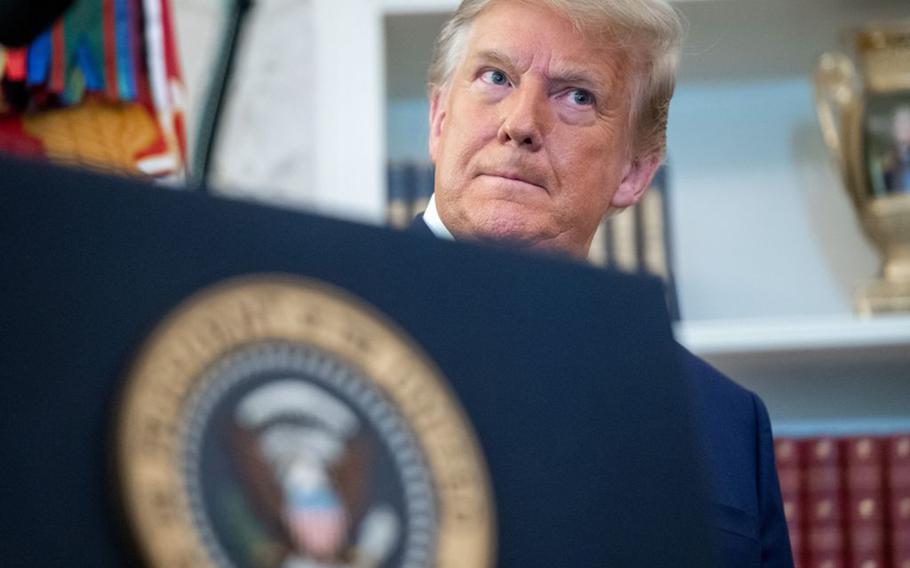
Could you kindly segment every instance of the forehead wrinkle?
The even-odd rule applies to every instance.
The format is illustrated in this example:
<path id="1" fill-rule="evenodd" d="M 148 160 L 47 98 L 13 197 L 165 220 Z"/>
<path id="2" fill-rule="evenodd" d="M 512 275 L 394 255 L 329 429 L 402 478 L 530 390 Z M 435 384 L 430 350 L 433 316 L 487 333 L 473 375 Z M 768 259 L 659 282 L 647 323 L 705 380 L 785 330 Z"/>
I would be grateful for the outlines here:
<path id="1" fill-rule="evenodd" d="M 517 61 L 502 50 L 496 49 L 484 49 L 472 55 L 471 59 L 476 61 L 489 62 L 504 67 L 511 68 L 515 68 L 519 66 Z"/>
<path id="2" fill-rule="evenodd" d="M 566 66 L 556 63 L 551 65 L 547 72 L 547 78 L 552 81 L 561 84 L 575 84 L 589 87 L 600 88 L 609 88 L 609 81 L 600 73 L 593 69 L 584 67 Z"/>

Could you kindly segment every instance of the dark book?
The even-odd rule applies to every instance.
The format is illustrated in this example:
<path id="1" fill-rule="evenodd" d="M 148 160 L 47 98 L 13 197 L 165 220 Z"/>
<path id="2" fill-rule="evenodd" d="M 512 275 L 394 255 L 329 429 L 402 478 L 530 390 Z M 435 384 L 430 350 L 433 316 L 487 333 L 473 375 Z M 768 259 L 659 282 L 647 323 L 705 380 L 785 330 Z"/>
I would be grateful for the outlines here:
<path id="1" fill-rule="evenodd" d="M 892 566 L 899 568 L 905 568 L 910 567 L 910 434 L 890 437 L 886 442 L 887 446 L 886 450 L 887 484 L 890 524 Z"/>
<path id="2" fill-rule="evenodd" d="M 414 175 L 413 164 L 397 161 L 388 163 L 387 170 L 387 193 L 388 197 L 387 214 L 387 219 L 389 226 L 397 228 L 406 228 L 413 217 L 412 208 L 414 185 Z"/>
<path id="3" fill-rule="evenodd" d="M 413 176 L 414 198 L 411 204 L 411 218 L 424 212 L 434 191 L 435 185 L 435 166 L 431 163 L 413 163 L 414 172 Z"/>
<path id="4" fill-rule="evenodd" d="M 610 218 L 608 225 L 609 229 L 608 248 L 608 265 L 613 268 L 630 273 L 635 273 L 641 270 L 642 265 L 639 253 L 639 223 L 637 211 L 633 208 L 621 212 Z"/>
<path id="5" fill-rule="evenodd" d="M 809 438 L 802 442 L 802 457 L 805 469 L 805 568 L 846 568 L 846 554 L 843 507 L 843 486 L 841 480 L 840 454 L 838 441 L 832 437 Z"/>
<path id="6" fill-rule="evenodd" d="M 803 565 L 803 520 L 804 516 L 802 462 L 799 443 L 797 439 L 781 438 L 774 441 L 776 463 L 784 508 L 795 566 L 799 568 Z"/>
<path id="7" fill-rule="evenodd" d="M 790 438 L 775 439 L 774 446 L 777 471 L 781 490 L 782 500 L 788 528 L 795 568 L 803 567 L 803 555 L 804 551 L 803 540 L 803 492 L 802 463 L 799 444 L 798 440 Z"/>
<path id="8" fill-rule="evenodd" d="M 846 523 L 846 541 L 850 566 L 857 568 L 883 568 L 886 564 L 886 543 L 884 466 L 884 455 L 885 441 L 881 438 L 864 436 L 841 439 L 841 452 L 843 456 L 843 474 L 845 485 Z"/>

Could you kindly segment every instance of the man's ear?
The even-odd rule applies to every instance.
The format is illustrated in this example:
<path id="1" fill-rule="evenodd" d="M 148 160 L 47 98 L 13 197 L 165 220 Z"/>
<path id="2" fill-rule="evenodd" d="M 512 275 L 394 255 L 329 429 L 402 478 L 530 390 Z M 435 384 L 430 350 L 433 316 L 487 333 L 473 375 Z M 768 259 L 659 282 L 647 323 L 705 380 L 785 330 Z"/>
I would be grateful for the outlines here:
<path id="1" fill-rule="evenodd" d="M 429 124 L 429 152 L 431 160 L 434 164 L 437 162 L 438 147 L 442 132 L 446 116 L 445 105 L 445 97 L 442 89 L 434 86 L 430 99 Z"/>
<path id="2" fill-rule="evenodd" d="M 611 200 L 611 207 L 615 209 L 623 209 L 638 203 L 649 186 L 662 161 L 660 152 L 653 152 L 636 158 L 627 166 L 625 174 L 617 190 Z"/>

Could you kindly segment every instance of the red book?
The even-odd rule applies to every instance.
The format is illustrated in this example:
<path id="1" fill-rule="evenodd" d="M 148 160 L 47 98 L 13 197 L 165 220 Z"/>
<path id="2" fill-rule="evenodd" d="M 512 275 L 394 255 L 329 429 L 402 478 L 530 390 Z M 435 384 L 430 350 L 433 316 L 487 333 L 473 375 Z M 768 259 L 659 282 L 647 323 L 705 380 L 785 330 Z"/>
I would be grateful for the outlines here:
<path id="1" fill-rule="evenodd" d="M 781 492 L 795 568 L 800 568 L 804 565 L 803 558 L 803 502 L 802 463 L 799 442 L 791 438 L 779 438 L 774 441 L 776 467 L 780 484 Z"/>
<path id="2" fill-rule="evenodd" d="M 804 504 L 805 526 L 805 568 L 846 568 L 846 543 L 844 527 L 843 502 L 843 486 L 841 480 L 840 454 L 837 440 L 830 437 L 811 438 L 802 442 L 802 455 L 805 471 L 805 500 Z"/>
<path id="3" fill-rule="evenodd" d="M 886 534 L 884 456 L 886 443 L 885 439 L 870 437 L 853 437 L 840 440 L 844 466 L 846 539 L 849 561 L 848 565 L 854 568 L 885 568 L 887 555 Z"/>
<path id="4" fill-rule="evenodd" d="M 910 568 L 910 435 L 902 435 L 889 438 L 887 442 L 887 479 L 890 517 L 892 566 L 896 568 Z"/>

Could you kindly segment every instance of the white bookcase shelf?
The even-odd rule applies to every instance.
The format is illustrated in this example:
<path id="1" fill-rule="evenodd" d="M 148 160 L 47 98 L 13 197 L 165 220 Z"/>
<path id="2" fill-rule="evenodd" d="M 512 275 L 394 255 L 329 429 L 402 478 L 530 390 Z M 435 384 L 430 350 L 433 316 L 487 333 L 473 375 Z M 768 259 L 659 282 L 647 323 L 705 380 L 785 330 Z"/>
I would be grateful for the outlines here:
<path id="1" fill-rule="evenodd" d="M 782 352 L 805 352 L 834 351 L 843 349 L 858 350 L 875 350 L 891 347 L 905 347 L 910 362 L 910 316 L 903 315 L 866 318 L 850 315 L 795 318 L 700 321 L 684 321 L 677 325 L 675 330 L 679 341 L 692 351 L 705 356 L 729 354 L 753 354 L 766 353 L 770 356 Z"/>

